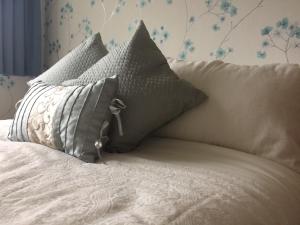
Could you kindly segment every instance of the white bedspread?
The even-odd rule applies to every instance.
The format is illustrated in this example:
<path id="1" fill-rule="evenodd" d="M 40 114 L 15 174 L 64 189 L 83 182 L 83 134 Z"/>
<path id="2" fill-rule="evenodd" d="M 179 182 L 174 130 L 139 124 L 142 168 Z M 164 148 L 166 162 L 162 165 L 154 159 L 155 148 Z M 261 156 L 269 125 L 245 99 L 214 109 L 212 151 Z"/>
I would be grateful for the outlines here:
<path id="1" fill-rule="evenodd" d="M 93 164 L 84 163 L 61 152 L 35 144 L 0 141 L 0 224 L 11 225 L 38 225 L 49 224 L 54 225 L 115 224 L 143 224 L 164 225 L 168 224 L 191 225 L 300 225 L 300 175 L 273 162 L 240 152 L 209 145 L 168 139 L 150 138 L 138 150 L 129 154 L 106 154 L 105 163 Z M 4 126 L 5 122 L 1 121 L 0 138 L 5 138 Z"/>

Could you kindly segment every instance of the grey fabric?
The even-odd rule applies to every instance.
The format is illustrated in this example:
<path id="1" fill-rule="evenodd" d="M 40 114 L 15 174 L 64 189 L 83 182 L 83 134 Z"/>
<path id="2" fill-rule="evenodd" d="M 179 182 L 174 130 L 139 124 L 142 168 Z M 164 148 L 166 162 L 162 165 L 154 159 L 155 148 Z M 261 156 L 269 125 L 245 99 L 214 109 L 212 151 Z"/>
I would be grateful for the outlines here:
<path id="1" fill-rule="evenodd" d="M 100 59 L 108 53 L 105 47 L 102 42 L 100 34 L 96 33 L 87 39 L 74 49 L 61 59 L 54 65 L 42 74 L 34 79 L 29 81 L 27 85 L 31 85 L 36 82 L 41 81 L 50 84 L 57 85 L 62 83 L 63 81 L 76 78 L 97 62 Z"/>
<path id="2" fill-rule="evenodd" d="M 33 84 L 25 96 L 18 109 L 10 129 L 9 139 L 13 141 L 32 142 L 45 145 L 65 152 L 87 162 L 94 162 L 100 155 L 95 146 L 95 142 L 105 140 L 108 129 L 107 125 L 110 121 L 111 115 L 109 108 L 117 90 L 118 84 L 117 78 L 109 78 L 83 86 L 72 86 L 68 87 L 58 86 L 53 86 L 42 83 L 37 83 Z M 106 143 L 100 143 L 104 146 Z"/>
<path id="3" fill-rule="evenodd" d="M 71 80 L 64 82 L 65 85 L 84 84 L 96 81 L 103 78 L 112 76 L 118 74 L 120 81 L 118 96 L 124 101 L 127 106 L 122 115 L 124 135 L 120 136 L 114 119 L 113 121 L 113 128 L 110 137 L 111 141 L 107 150 L 117 152 L 125 152 L 134 148 L 146 135 L 187 110 L 201 103 L 207 97 L 200 90 L 193 88 L 191 84 L 179 79 L 175 73 L 170 68 L 165 57 L 151 39 L 147 30 L 142 21 L 132 39 L 112 51 L 84 73 L 77 79 Z"/>

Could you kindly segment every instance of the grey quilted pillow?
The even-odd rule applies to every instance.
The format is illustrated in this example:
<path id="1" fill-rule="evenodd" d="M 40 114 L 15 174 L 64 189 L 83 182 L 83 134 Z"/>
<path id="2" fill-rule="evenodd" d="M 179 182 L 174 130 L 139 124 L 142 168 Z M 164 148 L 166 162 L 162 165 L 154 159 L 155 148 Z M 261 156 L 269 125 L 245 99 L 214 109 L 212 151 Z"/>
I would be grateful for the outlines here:
<path id="1" fill-rule="evenodd" d="M 126 110 L 121 114 L 123 125 L 124 135 L 120 137 L 115 120 L 110 138 L 111 141 L 107 150 L 117 152 L 125 152 L 134 148 L 148 134 L 179 115 L 185 111 L 201 103 L 206 98 L 205 94 L 185 81 L 178 78 L 176 74 L 170 69 L 166 59 L 150 37 L 148 32 L 142 20 L 136 32 L 130 41 L 125 43 L 112 51 L 84 73 L 77 79 L 71 80 L 64 82 L 65 85 L 84 84 L 117 74 L 119 77 L 119 85 L 118 96 L 124 101 L 127 106 Z"/>
<path id="2" fill-rule="evenodd" d="M 9 139 L 13 141 L 31 142 L 40 144 L 63 151 L 84 161 L 89 162 L 93 162 L 99 157 L 101 157 L 101 151 L 108 139 L 107 136 L 108 127 L 111 117 L 110 107 L 117 91 L 118 82 L 117 78 L 108 78 L 95 83 L 91 83 L 85 86 L 67 86 L 69 87 L 51 85 L 40 83 L 34 83 L 24 97 L 17 111 L 10 129 Z"/>
<path id="3" fill-rule="evenodd" d="M 28 84 L 31 85 L 36 82 L 39 81 L 49 84 L 57 85 L 62 83 L 63 81 L 76 78 L 97 62 L 100 59 L 108 53 L 105 47 L 102 42 L 100 34 L 96 33 L 87 39 L 74 49 L 65 56 L 49 69 L 39 76 L 34 79 L 29 81 Z"/>

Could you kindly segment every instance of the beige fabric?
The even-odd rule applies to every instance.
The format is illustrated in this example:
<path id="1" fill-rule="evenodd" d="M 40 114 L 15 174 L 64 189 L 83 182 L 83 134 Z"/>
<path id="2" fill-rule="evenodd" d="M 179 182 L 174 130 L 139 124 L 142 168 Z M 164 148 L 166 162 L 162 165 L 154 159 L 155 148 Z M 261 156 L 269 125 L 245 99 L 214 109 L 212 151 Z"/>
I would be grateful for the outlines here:
<path id="1" fill-rule="evenodd" d="M 275 64 L 260 66 L 241 66 L 215 61 L 210 63 L 202 62 L 188 62 L 169 59 L 170 66 L 179 76 L 189 81 L 196 87 L 204 91 L 208 96 L 208 100 L 200 106 L 186 113 L 157 132 L 159 136 L 204 142 L 236 149 L 265 157 L 278 162 L 300 172 L 300 65 Z"/>
<path id="2" fill-rule="evenodd" d="M 84 163 L 71 156 L 38 144 L 0 141 L 0 225 L 98 225 L 141 225 L 145 224 L 166 225 L 269 225 L 277 224 L 296 225 L 300 220 L 300 175 L 271 161 L 252 155 L 215 146 L 197 143 L 167 139 L 153 138 L 143 143 L 137 151 L 126 154 L 105 154 L 105 163 L 93 164 Z"/>
<path id="3" fill-rule="evenodd" d="M 59 119 L 55 113 L 62 101 L 62 96 L 69 94 L 73 89 L 66 87 L 60 86 L 56 86 L 47 92 L 41 95 L 37 98 L 32 106 L 28 119 L 27 127 L 28 141 L 41 144 L 55 149 L 59 149 L 55 143 L 55 132 L 53 131 L 53 127 L 54 121 Z M 29 99 L 25 95 L 24 99 Z"/>
<path id="4" fill-rule="evenodd" d="M 9 119 L 5 120 L 0 120 L 0 140 L 3 141 L 9 141 L 8 136 L 10 125 L 11 125 L 13 120 L 12 119 Z"/>

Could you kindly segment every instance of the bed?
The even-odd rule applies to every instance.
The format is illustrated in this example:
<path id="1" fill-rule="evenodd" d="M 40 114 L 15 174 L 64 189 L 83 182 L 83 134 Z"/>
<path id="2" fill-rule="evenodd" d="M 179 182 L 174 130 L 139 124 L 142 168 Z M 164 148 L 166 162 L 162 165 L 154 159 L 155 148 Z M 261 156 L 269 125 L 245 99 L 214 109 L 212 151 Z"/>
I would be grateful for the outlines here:
<path id="1" fill-rule="evenodd" d="M 0 224 L 20 225 L 53 224 L 59 225 L 106 224 L 148 224 L 163 225 L 167 224 L 210 225 L 271 225 L 275 224 L 290 225 L 300 224 L 300 175 L 287 168 L 269 160 L 253 155 L 217 146 L 189 141 L 155 137 L 148 138 L 136 151 L 126 154 L 112 154 L 106 153 L 105 160 L 95 164 L 85 163 L 73 157 L 56 150 L 37 144 L 12 142 L 8 141 L 6 137 L 11 120 L 1 120 L 0 128 Z"/>

